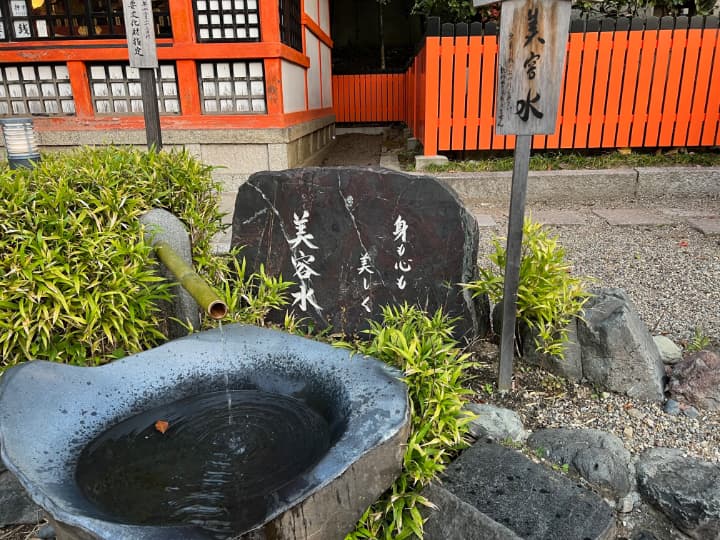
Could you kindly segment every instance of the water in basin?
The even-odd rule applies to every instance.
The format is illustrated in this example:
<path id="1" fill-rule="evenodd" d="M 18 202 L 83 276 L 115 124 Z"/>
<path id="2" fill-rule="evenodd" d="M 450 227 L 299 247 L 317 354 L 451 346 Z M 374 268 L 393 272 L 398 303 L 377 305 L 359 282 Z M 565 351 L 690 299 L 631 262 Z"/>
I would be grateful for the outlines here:
<path id="1" fill-rule="evenodd" d="M 334 442 L 332 431 L 326 419 L 303 401 L 294 397 L 252 389 L 212 392 L 190 397 L 138 414 L 110 428 L 86 446 L 79 458 L 76 475 L 79 487 L 96 508 L 112 520 L 141 525 L 195 524 L 219 539 L 247 530 L 264 519 L 269 502 L 285 487 L 302 481 L 301 474 L 318 462 Z"/>

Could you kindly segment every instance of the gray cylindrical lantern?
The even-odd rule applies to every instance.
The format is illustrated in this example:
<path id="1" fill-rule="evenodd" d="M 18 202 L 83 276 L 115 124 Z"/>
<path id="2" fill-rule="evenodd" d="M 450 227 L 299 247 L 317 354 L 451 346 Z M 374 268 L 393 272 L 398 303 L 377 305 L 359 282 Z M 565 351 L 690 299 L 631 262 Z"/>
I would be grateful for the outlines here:
<path id="1" fill-rule="evenodd" d="M 33 126 L 33 122 L 32 118 L 6 118 L 0 120 L 9 164 L 10 168 L 29 167 L 35 162 L 40 161 L 40 156 L 37 139 Z"/>

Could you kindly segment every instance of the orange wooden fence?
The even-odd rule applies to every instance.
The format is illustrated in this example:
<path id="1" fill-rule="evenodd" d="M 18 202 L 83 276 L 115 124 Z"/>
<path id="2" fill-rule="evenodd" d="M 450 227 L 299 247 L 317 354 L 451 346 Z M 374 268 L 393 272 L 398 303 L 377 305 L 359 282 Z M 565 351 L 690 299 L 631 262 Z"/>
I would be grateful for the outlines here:
<path id="1" fill-rule="evenodd" d="M 718 17 L 631 18 L 572 21 L 555 134 L 533 137 L 534 149 L 711 146 L 720 145 L 720 36 Z M 332 77 L 337 122 L 405 121 L 423 145 L 425 155 L 434 155 L 441 151 L 513 149 L 515 137 L 498 135 L 494 131 L 496 60 L 498 48 L 495 24 L 441 25 L 434 20 L 430 24 L 423 48 L 405 73 L 389 75 L 341 75 Z"/>
<path id="2" fill-rule="evenodd" d="M 332 79 L 333 89 L 333 103 L 337 122 L 397 122 L 406 120 L 406 82 L 407 78 L 406 73 L 378 73 L 371 74 L 334 75 Z"/>

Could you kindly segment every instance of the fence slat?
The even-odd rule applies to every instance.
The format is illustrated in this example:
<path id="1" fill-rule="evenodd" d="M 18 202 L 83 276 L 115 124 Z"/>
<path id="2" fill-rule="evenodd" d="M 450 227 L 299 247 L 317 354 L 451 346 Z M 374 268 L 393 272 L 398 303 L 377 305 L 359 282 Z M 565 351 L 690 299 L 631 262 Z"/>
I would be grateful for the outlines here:
<path id="1" fill-rule="evenodd" d="M 375 77 L 375 88 L 376 100 L 375 109 L 377 112 L 377 118 L 379 122 L 387 121 L 387 107 L 383 106 L 385 102 L 384 100 L 386 96 L 384 91 L 386 87 L 383 83 L 387 80 L 387 75 L 379 75 Z"/>
<path id="2" fill-rule="evenodd" d="M 341 116 L 342 107 L 343 105 L 340 100 L 344 98 L 341 88 L 342 80 L 338 77 L 332 77 L 331 81 L 332 93 L 333 105 L 336 117 L 336 121 L 344 121 L 340 120 Z"/>
<path id="3" fill-rule="evenodd" d="M 360 108 L 358 101 L 362 94 L 362 90 L 360 87 L 361 83 L 364 87 L 364 82 L 361 76 L 357 75 L 351 75 L 351 84 L 352 96 L 350 102 L 350 108 L 348 117 L 349 121 L 353 122 L 358 121 L 357 118 L 356 111 Z"/>
<path id="4" fill-rule="evenodd" d="M 403 121 L 405 117 L 404 116 L 405 105 L 407 98 L 405 80 L 407 76 L 405 72 L 401 74 L 395 74 L 393 78 L 395 82 L 396 96 L 397 96 L 395 110 L 394 121 L 399 122 Z"/>
<path id="5" fill-rule="evenodd" d="M 590 31 L 589 27 L 588 30 L 584 35 L 583 44 L 583 56 L 580 71 L 580 88 L 578 98 L 578 102 L 574 140 L 572 146 L 575 148 L 581 147 L 586 149 L 588 141 L 588 134 L 591 118 L 592 96 L 594 83 L 598 38 L 597 31 Z"/>
<path id="6" fill-rule="evenodd" d="M 692 105 L 692 111 L 688 129 L 687 146 L 697 146 L 701 144 L 701 138 L 705 117 L 708 98 L 708 91 L 713 71 L 705 66 L 711 66 L 713 61 L 713 53 L 717 54 L 715 47 L 716 43 L 717 31 L 712 29 L 705 29 L 701 31 L 701 41 L 699 59 L 698 64 L 700 68 L 697 73 L 697 77 Z"/>
<path id="7" fill-rule="evenodd" d="M 678 106 L 678 99 L 680 91 L 680 87 L 683 82 L 683 70 L 686 66 L 690 71 L 691 67 L 685 65 L 685 55 L 687 43 L 687 30 L 683 28 L 677 28 L 672 32 L 671 51 L 669 61 L 665 97 L 658 141 L 658 146 L 671 146 L 673 141 L 673 134 L 677 120 Z M 684 85 L 691 87 L 694 83 L 694 79 L 688 79 Z"/>
<path id="8" fill-rule="evenodd" d="M 622 76 L 622 97 L 620 104 L 615 143 L 617 148 L 625 148 L 630 146 L 630 135 L 635 107 L 638 83 L 638 76 L 643 39 L 642 22 L 638 19 L 633 19 L 631 23 L 631 29 L 627 38 L 627 48 Z"/>
<path id="9" fill-rule="evenodd" d="M 648 112 L 648 119 L 644 142 L 644 146 L 649 147 L 654 147 L 658 145 L 660 125 L 662 118 L 665 89 L 667 82 L 668 69 L 672 43 L 672 30 L 664 29 L 660 29 L 658 33 L 658 38 L 655 59 L 655 63 L 652 78 L 652 87 L 650 95 L 650 102 Z"/>
<path id="10" fill-rule="evenodd" d="M 620 112 L 620 104 L 626 90 L 623 86 L 623 74 L 625 70 L 625 61 L 627 53 L 629 23 L 627 19 L 620 19 L 613 37 L 613 46 L 609 66 L 609 73 L 606 109 L 601 146 L 607 148 L 615 148 L 617 144 L 617 135 Z"/>
<path id="11" fill-rule="evenodd" d="M 713 66 L 711 70 L 712 75 L 710 88 L 708 94 L 705 118 L 701 140 L 701 145 L 715 145 L 719 144 L 720 136 L 717 135 L 717 127 L 720 120 L 720 79 L 717 75 L 720 71 L 720 34 L 720 30 L 715 30 L 715 45 Z"/>
<path id="12" fill-rule="evenodd" d="M 613 32 L 601 32 L 598 39 L 596 64 L 592 100 L 590 123 L 588 133 L 588 147 L 593 148 L 601 147 L 603 129 L 606 113 L 606 100 L 609 75 L 610 60 L 613 46 Z"/>
<path id="13" fill-rule="evenodd" d="M 440 97 L 440 37 L 435 36 L 426 38 L 426 56 L 425 58 L 427 83 L 425 89 L 425 130 L 424 147 L 425 155 L 433 155 L 437 154 L 438 146 L 438 124 Z"/>
<path id="14" fill-rule="evenodd" d="M 482 42 L 483 43 L 482 60 L 482 73 L 480 87 L 480 91 L 479 134 L 478 149 L 489 149 L 495 147 L 494 134 L 494 120 L 495 114 L 494 105 L 497 53 L 498 55 L 498 47 L 497 36 L 484 34 Z"/>
<path id="15" fill-rule="evenodd" d="M 466 104 L 467 97 L 468 49 L 468 37 L 465 35 L 459 35 L 455 37 L 455 47 L 453 89 L 452 130 L 452 135 L 451 148 L 454 150 L 462 150 L 466 148 L 465 143 L 465 128 L 467 115 Z"/>
<path id="16" fill-rule="evenodd" d="M 569 49 L 567 57 L 566 77 L 564 86 L 565 90 L 562 113 L 562 124 L 560 140 L 560 148 L 572 148 L 574 143 L 574 138 L 577 121 L 577 113 L 578 97 L 580 85 L 580 72 L 582 64 L 583 40 L 583 33 L 571 33 L 569 39 Z"/>
<path id="17" fill-rule="evenodd" d="M 672 144 L 674 146 L 686 146 L 688 143 L 689 127 L 693 102 L 693 96 L 698 85 L 698 75 L 697 70 L 700 50 L 700 46 L 702 41 L 702 29 L 696 28 L 691 28 L 688 32 L 687 38 L 685 59 L 678 104 L 678 112 Z"/>
<path id="18" fill-rule="evenodd" d="M 556 149 L 560 148 L 560 140 L 562 125 L 562 118 L 564 107 L 566 88 L 567 75 L 569 59 L 568 51 L 570 42 L 568 41 L 566 48 L 565 60 L 563 68 L 563 81 L 560 86 L 560 92 L 559 96 L 555 129 L 552 134 L 544 136 L 542 144 L 544 149 Z"/>
<path id="19" fill-rule="evenodd" d="M 638 74 L 638 80 L 630 142 L 630 146 L 639 147 L 643 145 L 648 118 L 648 107 L 650 99 L 651 91 L 653 69 L 655 58 L 655 51 L 657 40 L 657 27 L 651 24 L 651 19 L 647 19 L 646 28 L 643 34 L 643 42 L 641 46 L 640 64 Z"/>
<path id="20" fill-rule="evenodd" d="M 481 69 L 483 48 L 481 35 L 471 35 L 469 39 L 468 74 L 467 107 L 467 121 L 465 129 L 466 150 L 475 150 L 479 149 L 478 140 L 478 134 L 480 122 L 479 113 L 480 115 Z"/>
<path id="21" fill-rule="evenodd" d="M 440 95 L 442 98 L 440 101 L 438 125 L 439 126 L 438 147 L 444 149 L 450 149 L 451 137 L 452 111 L 452 96 L 454 53 L 454 37 L 450 36 L 442 36 L 441 41 L 440 64 Z"/>

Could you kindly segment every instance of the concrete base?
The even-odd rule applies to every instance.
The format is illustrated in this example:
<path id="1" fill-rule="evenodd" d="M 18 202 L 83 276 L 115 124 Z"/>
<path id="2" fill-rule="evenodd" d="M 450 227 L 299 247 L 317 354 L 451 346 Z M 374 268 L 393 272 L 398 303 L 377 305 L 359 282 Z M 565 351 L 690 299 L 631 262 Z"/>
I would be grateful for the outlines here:
<path id="1" fill-rule="evenodd" d="M 416 170 L 421 171 L 426 169 L 429 165 L 446 165 L 449 161 L 446 156 L 438 155 L 432 156 L 415 156 L 415 166 Z"/>
<path id="2" fill-rule="evenodd" d="M 234 193 L 250 174 L 263 170 L 278 170 L 319 164 L 325 151 L 335 135 L 334 115 L 331 115 L 284 128 L 252 129 L 167 129 L 161 132 L 165 149 L 184 148 L 205 164 L 217 167 L 213 174 L 214 178 L 223 184 L 225 191 Z M 121 145 L 146 146 L 145 130 L 118 130 L 58 131 L 39 131 L 38 135 L 41 151 L 61 151 L 84 145 Z"/>

